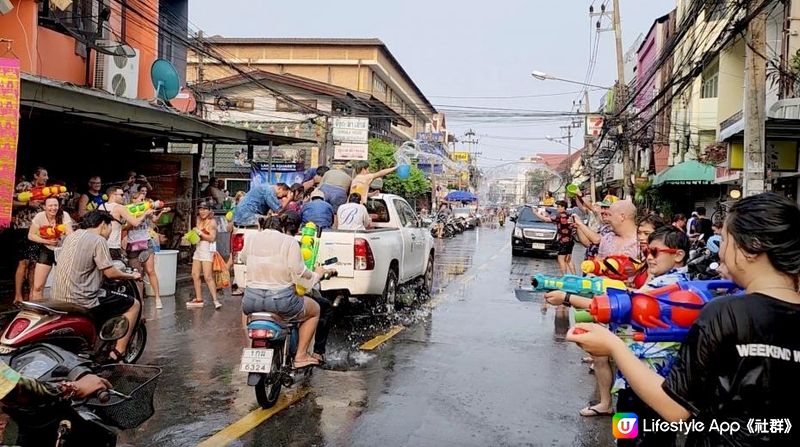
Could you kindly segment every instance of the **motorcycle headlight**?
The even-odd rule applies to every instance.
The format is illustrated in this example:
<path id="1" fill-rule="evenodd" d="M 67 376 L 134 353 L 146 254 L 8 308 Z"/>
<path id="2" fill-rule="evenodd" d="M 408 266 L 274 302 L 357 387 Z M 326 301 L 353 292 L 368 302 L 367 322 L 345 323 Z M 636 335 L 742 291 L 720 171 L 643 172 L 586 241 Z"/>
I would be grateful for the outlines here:
<path id="1" fill-rule="evenodd" d="M 515 228 L 514 231 L 514 236 L 518 238 L 523 238 L 523 233 L 521 228 Z"/>

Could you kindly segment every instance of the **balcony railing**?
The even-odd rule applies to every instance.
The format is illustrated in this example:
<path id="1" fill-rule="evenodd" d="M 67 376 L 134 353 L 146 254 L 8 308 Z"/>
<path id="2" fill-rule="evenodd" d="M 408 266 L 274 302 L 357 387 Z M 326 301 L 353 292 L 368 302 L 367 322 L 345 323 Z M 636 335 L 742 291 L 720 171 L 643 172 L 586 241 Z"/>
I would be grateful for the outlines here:
<path id="1" fill-rule="evenodd" d="M 743 119 L 743 111 L 741 110 L 736 113 L 730 117 L 720 123 L 720 131 L 722 131 Z"/>

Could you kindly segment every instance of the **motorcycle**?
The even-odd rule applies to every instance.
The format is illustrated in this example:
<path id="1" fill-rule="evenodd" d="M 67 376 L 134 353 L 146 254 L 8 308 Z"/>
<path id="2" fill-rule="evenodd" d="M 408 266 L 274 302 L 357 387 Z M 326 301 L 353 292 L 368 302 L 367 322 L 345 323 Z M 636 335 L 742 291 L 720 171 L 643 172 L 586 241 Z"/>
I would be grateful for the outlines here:
<path id="1" fill-rule="evenodd" d="M 503 228 L 505 223 L 505 217 L 506 216 L 502 215 L 498 217 L 498 222 L 501 228 Z"/>
<path id="2" fill-rule="evenodd" d="M 98 323 L 108 322 L 95 322 L 85 308 L 75 304 L 57 301 L 44 301 L 42 302 L 26 302 L 20 303 L 21 310 L 3 332 L 0 342 L 0 355 L 7 354 L 31 344 L 42 342 L 53 344 L 102 364 L 113 362 L 110 355 L 116 343 L 98 337 Z M 123 280 L 119 281 L 105 280 L 102 290 L 105 295 L 130 296 L 139 301 L 140 308 L 123 361 L 130 364 L 135 363 L 143 354 L 147 340 L 146 320 L 142 317 L 142 299 L 136 282 L 132 280 Z M 123 265 L 118 268 L 129 273 L 133 271 Z"/>
<path id="3" fill-rule="evenodd" d="M 715 235 L 710 238 L 703 248 L 696 244 L 695 250 L 690 250 L 691 256 L 686 265 L 690 277 L 696 280 L 707 280 L 720 279 L 721 276 L 718 270 L 719 266 L 719 251 L 720 237 Z"/>
<path id="4" fill-rule="evenodd" d="M 271 408 L 277 403 L 282 386 L 288 388 L 294 384 L 299 374 L 306 378 L 310 377 L 312 373 L 312 367 L 306 367 L 295 370 L 294 365 L 294 359 L 297 353 L 299 338 L 299 323 L 286 321 L 277 314 L 270 312 L 256 312 L 247 316 L 247 330 L 248 336 L 251 340 L 250 348 L 243 348 L 240 371 L 248 373 L 247 385 L 255 387 L 256 400 L 263 409 Z M 323 266 L 339 262 L 334 258 L 324 262 Z M 336 276 L 336 272 L 324 275 L 323 280 Z"/>
<path id="5" fill-rule="evenodd" d="M 43 446 L 47 445 L 66 446 L 116 446 L 118 430 L 134 429 L 150 418 L 154 413 L 153 399 L 157 380 L 162 370 L 156 367 L 118 364 L 101 366 L 91 361 L 52 344 L 36 343 L 22 348 L 0 358 L 21 375 L 55 389 L 63 381 L 75 380 L 88 373 L 93 373 L 109 381 L 113 388 L 99 392 L 85 399 L 48 399 L 26 400 L 24 404 L 4 403 L 2 409 L 18 426 L 17 445 Z M 122 321 L 115 325 L 108 325 L 99 337 L 112 341 L 122 337 L 127 329 L 127 321 L 120 317 Z"/>

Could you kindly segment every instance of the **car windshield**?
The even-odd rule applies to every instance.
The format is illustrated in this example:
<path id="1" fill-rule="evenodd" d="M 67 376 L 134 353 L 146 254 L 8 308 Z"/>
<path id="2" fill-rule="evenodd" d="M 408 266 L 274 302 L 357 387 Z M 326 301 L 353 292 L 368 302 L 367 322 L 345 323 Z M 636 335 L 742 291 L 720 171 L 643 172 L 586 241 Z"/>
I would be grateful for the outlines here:
<path id="1" fill-rule="evenodd" d="M 543 222 L 534 212 L 532 208 L 527 206 L 519 208 L 519 216 L 517 221 L 520 223 L 526 223 Z"/>

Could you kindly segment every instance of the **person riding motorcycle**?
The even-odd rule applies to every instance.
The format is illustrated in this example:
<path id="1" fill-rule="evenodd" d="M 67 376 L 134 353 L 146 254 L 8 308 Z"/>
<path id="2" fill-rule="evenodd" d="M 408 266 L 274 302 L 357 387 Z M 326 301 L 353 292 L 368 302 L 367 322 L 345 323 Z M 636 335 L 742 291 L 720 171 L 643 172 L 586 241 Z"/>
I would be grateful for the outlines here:
<path id="1" fill-rule="evenodd" d="M 498 220 L 499 224 L 501 227 L 505 225 L 504 224 L 506 219 L 506 214 L 505 209 L 503 209 L 501 208 L 498 212 Z"/>
<path id="2" fill-rule="evenodd" d="M 105 296 L 101 287 L 104 279 L 119 280 L 138 280 L 142 276 L 137 272 L 130 274 L 122 272 L 113 265 L 107 241 L 112 231 L 112 224 L 115 220 L 111 214 L 105 211 L 94 210 L 84 216 L 80 229 L 65 238 L 59 260 L 54 272 L 52 291 L 53 300 L 75 304 L 87 308 L 96 322 L 101 323 L 114 316 L 122 315 L 128 320 L 129 326 L 127 334 L 119 340 L 110 355 L 112 360 L 119 361 L 124 357 L 140 306 L 139 302 L 132 297 L 115 295 Z"/>
<path id="3" fill-rule="evenodd" d="M 247 284 L 242 303 L 244 315 L 248 315 L 258 312 L 273 312 L 290 322 L 300 322 L 298 347 L 294 362 L 295 369 L 320 365 L 322 360 L 321 356 L 308 354 L 310 343 L 316 331 L 320 316 L 320 307 L 313 299 L 296 295 L 296 284 L 309 289 L 331 272 L 318 266 L 313 272 L 306 268 L 299 245 L 292 235 L 285 234 L 285 217 L 270 216 L 262 220 L 263 231 L 248 237 L 240 254 L 241 259 L 247 266 Z"/>

